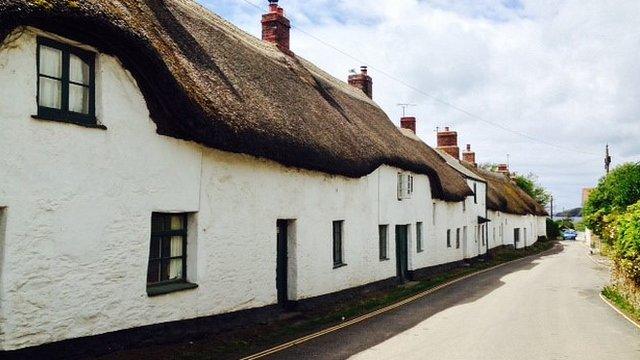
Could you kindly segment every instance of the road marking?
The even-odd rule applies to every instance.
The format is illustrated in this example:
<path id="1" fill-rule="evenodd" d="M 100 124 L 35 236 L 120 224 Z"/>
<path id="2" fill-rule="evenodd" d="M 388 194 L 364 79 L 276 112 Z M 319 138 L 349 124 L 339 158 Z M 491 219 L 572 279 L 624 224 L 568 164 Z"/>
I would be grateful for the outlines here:
<path id="1" fill-rule="evenodd" d="M 599 294 L 600 298 L 608 305 L 618 313 L 639 329 L 640 329 L 640 324 L 636 321 L 628 316 L 613 304 L 601 293 Z"/>
<path id="2" fill-rule="evenodd" d="M 355 318 L 345 322 L 309 335 L 288 342 L 263 351 L 243 358 L 240 360 L 251 360 L 258 359 L 280 352 L 284 350 L 309 341 L 322 336 L 356 324 L 376 316 L 390 311 L 417 300 L 442 289 L 464 280 L 502 267 L 511 264 L 533 257 L 543 255 L 555 249 L 561 245 L 555 244 L 552 248 L 537 254 L 530 255 L 522 258 L 499 264 L 489 268 L 481 270 L 447 282 L 403 300 L 388 306 Z"/>

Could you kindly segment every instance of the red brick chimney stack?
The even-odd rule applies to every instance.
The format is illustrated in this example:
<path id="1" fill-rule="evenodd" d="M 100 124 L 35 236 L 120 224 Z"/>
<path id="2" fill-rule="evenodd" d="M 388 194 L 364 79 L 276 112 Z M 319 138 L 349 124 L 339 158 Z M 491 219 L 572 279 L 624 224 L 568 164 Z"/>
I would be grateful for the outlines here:
<path id="1" fill-rule="evenodd" d="M 457 159 L 461 158 L 460 157 L 460 150 L 458 146 L 457 136 L 457 132 L 451 131 L 449 127 L 445 127 L 445 131 L 438 131 L 437 136 L 437 147 Z"/>
<path id="2" fill-rule="evenodd" d="M 269 0 L 269 13 L 262 15 L 262 40 L 271 43 L 276 44 L 281 51 L 289 55 L 294 55 L 290 50 L 290 27 L 291 29 L 290 21 L 285 17 L 283 8 L 278 6 L 278 0 Z"/>
<path id="3" fill-rule="evenodd" d="M 509 168 L 507 164 L 499 164 L 498 167 L 498 171 L 499 173 L 503 173 L 508 175 L 510 173 Z"/>
<path id="4" fill-rule="evenodd" d="M 414 133 L 416 133 L 416 118 L 414 117 L 402 117 L 401 120 L 401 128 L 410 130 Z"/>
<path id="5" fill-rule="evenodd" d="M 361 66 L 361 74 L 355 74 L 349 75 L 348 79 L 348 83 L 353 86 L 361 90 L 370 98 L 372 98 L 372 78 L 368 74 L 368 70 L 367 66 Z"/>
<path id="6" fill-rule="evenodd" d="M 471 151 L 471 146 L 472 145 L 468 144 L 466 146 L 466 150 L 462 153 L 463 161 L 464 161 L 473 165 L 477 167 L 475 152 Z"/>

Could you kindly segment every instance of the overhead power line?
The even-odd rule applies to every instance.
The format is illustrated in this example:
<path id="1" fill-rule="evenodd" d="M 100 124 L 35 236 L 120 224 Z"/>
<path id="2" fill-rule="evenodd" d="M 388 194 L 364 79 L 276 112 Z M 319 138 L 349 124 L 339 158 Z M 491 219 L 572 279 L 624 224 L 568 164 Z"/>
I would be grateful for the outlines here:
<path id="1" fill-rule="evenodd" d="M 382 69 L 372 65 L 368 62 L 350 54 L 328 42 L 292 24 L 290 27 L 343 55 L 361 64 L 367 64 L 369 69 L 373 69 L 378 73 L 420 94 L 433 100 L 438 103 L 453 109 L 471 118 L 485 123 L 500 129 L 506 132 L 520 136 L 534 142 L 555 148 L 564 151 L 599 157 L 601 154 L 570 148 L 558 145 L 552 142 L 532 136 L 521 131 L 515 130 L 503 125 L 486 119 L 450 102 L 428 93 Z M 244 2 L 257 9 L 261 12 L 265 10 L 260 6 L 248 0 L 241 0 Z"/>

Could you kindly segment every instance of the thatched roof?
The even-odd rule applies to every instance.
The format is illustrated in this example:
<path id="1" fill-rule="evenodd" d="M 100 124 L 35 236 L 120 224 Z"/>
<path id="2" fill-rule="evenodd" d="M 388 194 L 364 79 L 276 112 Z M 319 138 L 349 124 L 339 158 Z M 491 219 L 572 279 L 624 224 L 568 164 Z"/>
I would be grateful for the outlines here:
<path id="1" fill-rule="evenodd" d="M 438 153 L 447 163 L 450 166 L 467 178 L 483 182 L 487 182 L 483 178 L 472 171 L 463 165 L 461 161 L 452 156 L 445 151 L 440 149 L 435 149 Z"/>
<path id="2" fill-rule="evenodd" d="M 476 167 L 471 164 L 464 163 L 465 167 L 485 179 L 487 183 L 487 208 L 490 210 L 519 215 L 525 215 L 530 214 L 542 216 L 546 216 L 547 212 L 539 203 L 520 188 L 505 174 L 493 172 Z"/>
<path id="3" fill-rule="evenodd" d="M 303 59 L 284 55 L 275 47 L 249 35 L 192 1 L 184 0 L 3 0 L 0 4 L 0 41 L 18 26 L 33 26 L 92 46 L 104 53 L 116 56 L 131 73 L 139 85 L 159 134 L 197 142 L 221 150 L 252 155 L 274 160 L 285 165 L 351 177 L 363 177 L 385 164 L 428 175 L 431 179 L 434 198 L 458 202 L 471 192 L 463 178 L 453 170 L 430 148 L 422 143 L 403 136 L 381 109 L 361 92 L 330 76 Z"/>

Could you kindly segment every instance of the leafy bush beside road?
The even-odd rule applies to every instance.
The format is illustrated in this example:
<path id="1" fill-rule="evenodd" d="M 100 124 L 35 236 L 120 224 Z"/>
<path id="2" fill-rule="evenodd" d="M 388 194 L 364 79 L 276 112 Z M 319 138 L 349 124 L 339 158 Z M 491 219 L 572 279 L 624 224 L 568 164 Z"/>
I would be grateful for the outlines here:
<path id="1" fill-rule="evenodd" d="M 583 211 L 585 225 L 601 238 L 605 247 L 611 249 L 606 253 L 612 258 L 613 264 L 612 281 L 614 290 L 627 301 L 635 307 L 640 308 L 640 163 L 630 163 L 618 167 L 607 176 L 601 179 L 596 189 L 592 191 Z"/>

